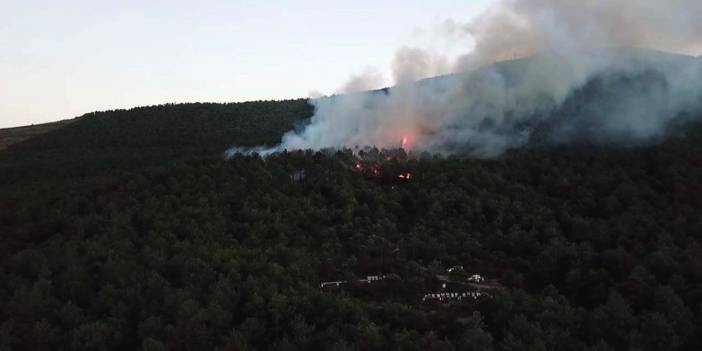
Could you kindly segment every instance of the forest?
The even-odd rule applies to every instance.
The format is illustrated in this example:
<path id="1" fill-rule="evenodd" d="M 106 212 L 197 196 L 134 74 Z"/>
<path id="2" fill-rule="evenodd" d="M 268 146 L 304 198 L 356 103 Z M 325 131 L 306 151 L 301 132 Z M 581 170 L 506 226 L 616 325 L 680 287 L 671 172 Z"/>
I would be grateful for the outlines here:
<path id="1" fill-rule="evenodd" d="M 88 114 L 63 127 L 1 150 L 0 154 L 0 350 L 700 350 L 702 345 L 702 125 L 690 123 L 660 143 L 635 147 L 585 144 L 521 148 L 489 160 L 368 148 L 359 154 L 350 150 L 285 152 L 265 158 L 243 154 L 227 160 L 221 154 L 230 145 L 274 145 L 284 132 L 305 122 L 314 109 L 305 99 L 228 104 L 174 104 Z M 441 301 L 422 301 L 426 294 L 469 286 L 466 277 L 446 269 L 461 266 L 466 276 L 479 274 L 491 284 L 479 297 Z M 338 287 L 323 288 L 320 284 L 333 281 L 349 282 Z"/>

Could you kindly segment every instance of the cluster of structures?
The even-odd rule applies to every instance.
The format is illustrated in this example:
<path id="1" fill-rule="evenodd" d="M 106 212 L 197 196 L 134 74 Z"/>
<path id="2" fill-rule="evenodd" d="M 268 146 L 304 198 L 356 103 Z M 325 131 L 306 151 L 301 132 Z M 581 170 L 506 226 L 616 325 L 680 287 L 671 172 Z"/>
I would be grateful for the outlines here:
<path id="1" fill-rule="evenodd" d="M 434 288 L 430 291 L 422 294 L 421 303 L 447 303 L 469 299 L 476 300 L 481 297 L 492 297 L 494 291 L 504 289 L 504 287 L 496 280 L 486 280 L 481 274 L 467 274 L 462 266 L 454 266 L 447 269 L 445 274 L 435 274 L 431 279 Z M 370 284 L 388 279 L 388 275 L 380 274 L 378 275 L 370 275 L 363 279 L 356 280 L 355 283 Z M 346 280 L 324 282 L 320 283 L 320 288 L 325 289 L 336 288 L 350 283 Z"/>
<path id="2" fill-rule="evenodd" d="M 452 300 L 461 300 L 465 298 L 469 298 L 476 299 L 487 294 L 479 291 L 471 291 L 469 292 L 449 292 L 429 293 L 424 295 L 421 302 L 433 301 L 437 301 L 442 302 Z"/>
<path id="3" fill-rule="evenodd" d="M 465 272 L 464 267 L 460 265 L 457 265 L 446 269 L 446 274 L 439 274 L 435 275 L 435 280 L 439 287 L 436 292 L 430 292 L 423 295 L 422 302 L 425 303 L 434 302 L 445 303 L 470 298 L 475 300 L 481 297 L 492 297 L 490 290 L 501 289 L 501 285 L 495 281 L 489 282 L 480 274 L 469 274 Z"/>

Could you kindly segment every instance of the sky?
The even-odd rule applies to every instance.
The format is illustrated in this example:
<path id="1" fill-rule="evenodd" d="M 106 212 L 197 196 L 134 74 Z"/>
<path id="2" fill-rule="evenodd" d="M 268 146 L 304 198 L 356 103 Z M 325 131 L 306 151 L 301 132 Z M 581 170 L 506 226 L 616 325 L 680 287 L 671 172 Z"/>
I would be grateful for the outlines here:
<path id="1" fill-rule="evenodd" d="M 426 33 L 448 19 L 465 21 L 475 17 L 485 10 L 492 0 L 451 1 L 447 0 L 390 0 L 321 1 L 317 0 L 280 1 L 208 0 L 195 1 L 173 0 L 169 1 L 27 0 L 0 0 L 0 128 L 40 123 L 76 117 L 88 112 L 175 102 L 228 102 L 306 97 L 313 93 L 333 94 L 353 75 L 371 67 L 390 77 L 389 66 L 398 48 L 404 45 L 438 46 Z M 465 42 L 456 47 L 448 44 L 439 51 L 464 50 L 473 43 Z"/>

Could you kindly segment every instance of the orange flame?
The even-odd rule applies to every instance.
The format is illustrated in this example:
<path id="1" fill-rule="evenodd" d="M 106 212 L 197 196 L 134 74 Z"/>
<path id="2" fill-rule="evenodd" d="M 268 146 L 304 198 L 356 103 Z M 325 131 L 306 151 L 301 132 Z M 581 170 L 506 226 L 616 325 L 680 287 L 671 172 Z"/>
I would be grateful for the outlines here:
<path id="1" fill-rule="evenodd" d="M 408 143 L 408 138 L 407 136 L 403 136 L 401 143 L 401 148 L 404 149 L 407 147 Z"/>

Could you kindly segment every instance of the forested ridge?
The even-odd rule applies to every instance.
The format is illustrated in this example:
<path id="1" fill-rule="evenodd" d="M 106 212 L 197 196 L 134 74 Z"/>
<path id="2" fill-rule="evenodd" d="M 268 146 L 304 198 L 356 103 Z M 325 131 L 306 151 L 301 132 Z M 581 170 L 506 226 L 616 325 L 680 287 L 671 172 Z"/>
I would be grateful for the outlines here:
<path id="1" fill-rule="evenodd" d="M 702 126 L 693 123 L 660 144 L 632 148 L 585 145 L 516 149 L 493 161 L 425 154 L 406 157 L 403 152 L 366 150 L 361 160 L 349 150 L 334 152 L 288 152 L 265 158 L 243 155 L 224 161 L 221 153 L 230 145 L 272 144 L 312 113 L 306 100 L 242 104 L 169 105 L 88 115 L 66 126 L 0 152 L 0 282 L 0 348 L 10 350 L 74 349 L 79 350 L 299 350 L 320 349 L 343 350 L 702 350 Z M 437 278 L 456 265 L 495 281 L 502 287 L 476 299 L 434 303 L 421 302 L 425 293 L 437 291 Z M 390 278 L 371 284 L 353 284 L 333 289 L 321 289 L 321 281 L 356 281 L 370 275 L 385 275 Z M 411 174 L 411 179 L 400 179 L 397 174 Z"/>
<path id="2" fill-rule="evenodd" d="M 313 110 L 307 99 L 276 101 L 258 101 L 226 104 L 206 103 L 168 104 L 129 109 L 89 113 L 75 119 L 71 124 L 11 146 L 0 154 L 0 181 L 8 182 L 29 177 L 35 178 L 48 173 L 55 177 L 80 177 L 100 173 L 113 172 L 114 168 L 129 169 L 166 163 L 175 160 L 196 158 L 221 158 L 225 150 L 235 144 L 248 146 L 277 143 L 283 133 L 294 128 L 311 116 Z"/>

